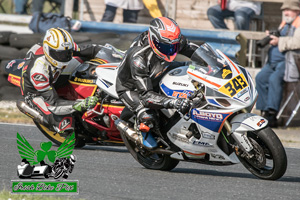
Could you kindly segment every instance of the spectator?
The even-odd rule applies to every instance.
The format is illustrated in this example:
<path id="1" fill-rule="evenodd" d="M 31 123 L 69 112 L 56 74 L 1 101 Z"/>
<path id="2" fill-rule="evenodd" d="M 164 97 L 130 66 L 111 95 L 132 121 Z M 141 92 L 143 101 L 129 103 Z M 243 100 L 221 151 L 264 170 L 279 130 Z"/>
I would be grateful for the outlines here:
<path id="1" fill-rule="evenodd" d="M 136 23 L 138 18 L 138 12 L 144 8 L 142 0 L 105 0 L 106 8 L 101 21 L 104 22 L 111 22 L 113 21 L 116 14 L 117 7 L 118 8 L 122 8 L 123 10 L 123 22 L 126 23 Z"/>
<path id="2" fill-rule="evenodd" d="M 15 13 L 18 14 L 27 14 L 27 12 L 26 8 L 28 0 L 14 0 L 15 9 Z"/>
<path id="3" fill-rule="evenodd" d="M 268 52 L 268 56 L 267 61 L 265 65 L 260 72 L 256 75 L 256 87 L 259 95 L 256 106 L 258 110 L 261 110 L 263 114 L 268 120 L 271 127 L 277 127 L 277 121 L 276 116 L 279 109 L 282 97 L 283 86 L 284 80 L 283 81 L 284 76 L 288 76 L 285 72 L 285 67 L 289 68 L 294 63 L 289 57 L 294 49 L 300 48 L 299 42 L 300 40 L 300 19 L 299 15 L 300 13 L 299 0 L 288 0 L 283 3 L 281 8 L 283 15 L 282 23 L 279 27 L 280 34 L 279 38 L 273 35 L 270 35 L 271 41 L 268 43 L 273 46 L 271 46 Z"/>
<path id="4" fill-rule="evenodd" d="M 46 0 L 33 0 L 32 3 L 32 13 L 37 12 L 35 11 L 43 12 L 44 4 Z M 55 3 L 60 5 L 60 14 L 64 15 L 65 4 L 65 0 L 48 0 L 51 4 L 51 2 L 55 2 Z"/>
<path id="5" fill-rule="evenodd" d="M 228 29 L 227 25 L 225 24 L 224 19 L 230 17 L 234 17 L 234 19 L 235 27 L 239 30 L 249 30 L 249 26 L 251 18 L 255 15 L 259 15 L 261 12 L 261 3 L 257 2 L 252 2 L 240 0 L 218 0 L 218 5 L 213 6 L 209 8 L 207 12 L 208 18 L 214 27 L 214 28 L 219 29 Z"/>

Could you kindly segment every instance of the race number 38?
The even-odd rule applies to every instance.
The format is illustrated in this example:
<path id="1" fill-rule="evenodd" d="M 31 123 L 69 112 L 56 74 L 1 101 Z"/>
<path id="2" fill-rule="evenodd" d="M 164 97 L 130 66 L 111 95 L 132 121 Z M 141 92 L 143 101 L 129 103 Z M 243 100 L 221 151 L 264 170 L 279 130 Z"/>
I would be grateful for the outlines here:
<path id="1" fill-rule="evenodd" d="M 232 97 L 248 86 L 247 82 L 243 74 L 241 74 L 233 78 L 220 88 L 219 91 L 228 96 Z"/>

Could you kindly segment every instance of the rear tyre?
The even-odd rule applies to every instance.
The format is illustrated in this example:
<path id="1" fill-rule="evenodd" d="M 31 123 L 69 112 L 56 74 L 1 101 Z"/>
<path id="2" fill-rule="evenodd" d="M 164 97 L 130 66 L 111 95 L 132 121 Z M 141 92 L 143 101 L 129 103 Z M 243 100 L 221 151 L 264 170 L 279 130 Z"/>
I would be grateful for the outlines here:
<path id="1" fill-rule="evenodd" d="M 120 133 L 124 143 L 131 154 L 138 162 L 146 168 L 151 169 L 158 170 L 169 171 L 173 169 L 178 165 L 179 161 L 171 158 L 169 155 L 152 153 L 148 150 L 144 149 L 138 151 L 134 150 L 138 148 L 135 143 L 130 140 L 121 132 L 122 133 Z"/>
<path id="2" fill-rule="evenodd" d="M 49 130 L 49 129 L 42 125 L 34 121 L 35 124 L 40 131 L 50 140 L 54 143 L 59 146 L 65 141 L 65 138 L 61 136 L 57 133 L 55 135 L 55 132 Z M 84 146 L 85 146 L 85 142 L 83 138 L 79 137 L 76 134 L 75 142 L 75 146 L 76 148 L 80 148 Z"/>
<path id="3" fill-rule="evenodd" d="M 248 132 L 248 137 L 251 143 L 254 148 L 252 151 L 254 151 L 254 157 L 249 159 L 245 157 L 238 156 L 239 159 L 244 166 L 253 174 L 258 177 L 262 179 L 271 180 L 276 180 L 280 178 L 285 174 L 287 167 L 287 158 L 285 150 L 280 140 L 274 132 L 269 126 L 263 129 L 255 132 Z"/>

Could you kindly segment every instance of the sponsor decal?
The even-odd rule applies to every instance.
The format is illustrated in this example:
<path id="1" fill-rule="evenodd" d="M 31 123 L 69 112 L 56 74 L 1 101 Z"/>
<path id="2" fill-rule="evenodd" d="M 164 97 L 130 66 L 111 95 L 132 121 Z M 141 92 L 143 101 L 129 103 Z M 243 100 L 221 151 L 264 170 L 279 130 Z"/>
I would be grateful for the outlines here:
<path id="1" fill-rule="evenodd" d="M 16 60 L 13 60 L 11 61 L 7 64 L 6 69 L 8 69 L 12 67 L 15 62 L 16 64 Z"/>
<path id="2" fill-rule="evenodd" d="M 242 137 L 246 144 L 250 147 L 252 146 L 248 138 L 244 133 L 242 136 Z"/>
<path id="3" fill-rule="evenodd" d="M 60 45 L 63 47 L 70 47 L 71 45 L 71 43 L 69 42 L 65 42 Z"/>
<path id="4" fill-rule="evenodd" d="M 75 76 L 74 81 L 84 83 L 94 83 L 94 80 L 86 79 L 84 79 L 76 77 Z"/>
<path id="5" fill-rule="evenodd" d="M 64 119 L 60 122 L 59 127 L 62 131 L 63 130 L 67 128 L 71 127 L 72 121 L 72 117 L 64 117 L 66 118 L 62 118 Z"/>
<path id="6" fill-rule="evenodd" d="M 241 97 L 242 96 L 246 93 L 247 93 L 248 89 L 247 88 L 243 90 L 237 94 L 237 98 Z"/>
<path id="7" fill-rule="evenodd" d="M 245 102 L 251 99 L 249 98 L 251 97 L 246 97 L 244 100 Z"/>
<path id="8" fill-rule="evenodd" d="M 212 113 L 208 112 L 200 111 L 196 109 L 193 109 L 193 114 L 195 118 L 200 119 L 206 120 L 217 121 L 223 121 L 223 115 L 219 113 Z"/>
<path id="9" fill-rule="evenodd" d="M 192 142 L 194 143 L 192 144 L 206 147 L 211 147 L 212 145 L 212 144 L 205 142 L 199 141 L 201 140 L 197 140 Z"/>
<path id="10" fill-rule="evenodd" d="M 188 98 L 188 94 L 191 92 L 187 91 L 181 92 L 177 91 L 173 91 L 172 96 L 178 98 Z"/>
<path id="11" fill-rule="evenodd" d="M 172 138 L 175 140 L 177 140 L 181 142 L 188 143 L 189 143 L 189 140 L 187 138 L 183 137 L 178 134 L 174 133 L 169 133 L 169 134 L 171 137 Z"/>
<path id="12" fill-rule="evenodd" d="M 34 82 L 36 85 L 40 83 L 49 82 L 48 78 L 44 75 L 39 73 L 36 73 L 32 75 L 32 78 Z"/>
<path id="13" fill-rule="evenodd" d="M 49 40 L 50 42 L 51 35 L 46 38 L 48 42 Z"/>
<path id="14" fill-rule="evenodd" d="M 24 66 L 25 62 L 26 61 L 22 62 L 19 64 L 18 65 L 17 69 L 20 69 Z"/>
<path id="15" fill-rule="evenodd" d="M 266 119 L 261 119 L 257 124 L 257 126 L 261 127 L 266 121 L 264 120 Z"/>
<path id="16" fill-rule="evenodd" d="M 232 74 L 231 70 L 225 69 L 223 69 L 222 78 L 224 79 L 230 74 Z"/>
<path id="17" fill-rule="evenodd" d="M 211 134 L 206 132 L 202 132 L 201 134 L 203 138 L 209 139 L 213 139 L 214 141 L 215 137 L 213 134 Z"/>
<path id="18" fill-rule="evenodd" d="M 78 194 L 78 181 L 66 181 L 68 180 L 61 181 L 49 180 L 45 181 L 45 179 L 49 179 L 50 177 L 56 179 L 67 179 L 73 171 L 77 158 L 73 153 L 75 142 L 75 133 L 74 133 L 67 137 L 63 143 L 55 150 L 52 149 L 53 145 L 52 142 L 40 142 L 40 149 L 36 150 L 30 144 L 25 137 L 17 133 L 17 146 L 20 156 L 22 160 L 20 165 L 17 166 L 17 173 L 19 178 L 26 179 L 33 179 L 31 180 L 12 180 L 12 193 L 49 193 L 70 194 L 74 193 Z"/>
<path id="19" fill-rule="evenodd" d="M 187 87 L 190 85 L 178 82 L 174 82 L 171 84 L 175 85 Z"/>

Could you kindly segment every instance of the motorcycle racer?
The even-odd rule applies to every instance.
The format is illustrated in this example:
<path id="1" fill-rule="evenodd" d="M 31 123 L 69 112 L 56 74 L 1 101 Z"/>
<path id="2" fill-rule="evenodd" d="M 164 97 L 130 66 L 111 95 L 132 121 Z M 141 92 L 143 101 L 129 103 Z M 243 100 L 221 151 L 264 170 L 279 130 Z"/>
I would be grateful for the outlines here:
<path id="1" fill-rule="evenodd" d="M 26 103 L 40 112 L 45 120 L 45 123 L 50 130 L 61 134 L 65 133 L 66 134 L 72 133 L 74 129 L 74 121 L 72 115 L 73 112 L 78 111 L 82 112 L 86 110 L 90 107 L 94 107 L 98 101 L 97 97 L 91 96 L 80 102 L 68 101 L 59 98 L 53 85 L 66 67 L 74 60 L 73 56 L 85 57 L 89 59 L 95 57 L 98 52 L 103 46 L 90 44 L 83 46 L 77 45 L 69 32 L 61 28 L 51 28 L 46 33 L 44 37 L 42 46 L 38 44 L 34 45 L 28 52 L 26 56 L 21 78 L 21 91 Z"/>
<path id="2" fill-rule="evenodd" d="M 185 65 L 181 62 L 172 62 L 178 53 L 191 57 L 194 52 L 198 47 L 198 45 L 191 43 L 183 36 L 177 23 L 170 18 L 164 17 L 161 17 L 151 20 L 149 29 L 138 36 L 133 42 L 130 49 L 127 51 L 123 60 L 119 67 L 116 85 L 116 89 L 120 99 L 121 99 L 126 106 L 121 115 L 121 119 L 125 120 L 126 112 L 128 113 L 128 109 L 136 115 L 140 123 L 149 128 L 155 127 L 155 115 L 151 109 L 172 108 L 176 109 L 183 114 L 185 114 L 190 110 L 191 104 L 190 100 L 182 98 L 182 99 L 171 98 L 157 93 L 154 89 L 158 87 L 159 79 L 164 73 L 174 68 L 175 67 Z"/>

